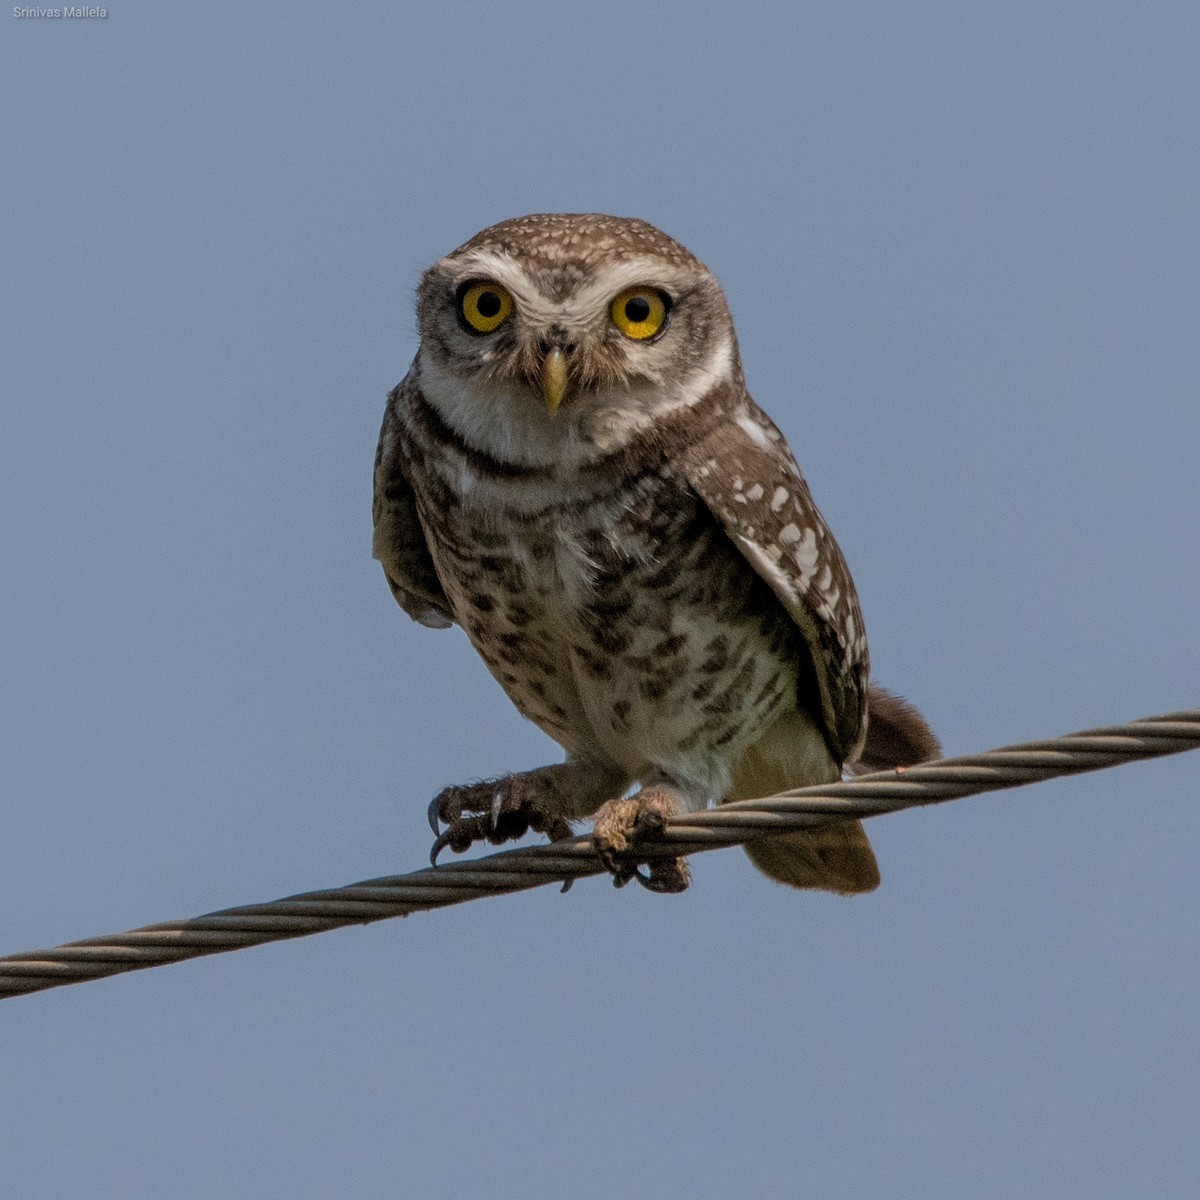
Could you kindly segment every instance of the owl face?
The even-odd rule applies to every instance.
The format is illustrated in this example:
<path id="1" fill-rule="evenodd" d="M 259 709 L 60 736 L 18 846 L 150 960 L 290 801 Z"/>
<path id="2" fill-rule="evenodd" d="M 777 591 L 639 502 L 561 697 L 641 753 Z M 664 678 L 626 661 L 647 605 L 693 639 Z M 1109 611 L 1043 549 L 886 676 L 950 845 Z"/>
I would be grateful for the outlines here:
<path id="1" fill-rule="evenodd" d="M 522 465 L 571 465 L 617 449 L 653 420 L 701 398 L 715 384 L 738 372 L 733 326 L 719 285 L 704 265 L 679 244 L 643 221 L 590 214 L 550 214 L 517 218 L 486 229 L 424 273 L 418 299 L 421 346 L 417 361 L 423 393 L 449 425 L 476 448 Z"/>

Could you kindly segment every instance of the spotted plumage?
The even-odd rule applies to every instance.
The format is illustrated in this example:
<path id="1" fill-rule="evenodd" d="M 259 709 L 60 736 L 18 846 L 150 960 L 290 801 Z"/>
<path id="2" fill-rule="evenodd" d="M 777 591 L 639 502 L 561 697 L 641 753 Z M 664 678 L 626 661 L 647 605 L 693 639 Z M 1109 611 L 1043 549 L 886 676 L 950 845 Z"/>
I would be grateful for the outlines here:
<path id="1" fill-rule="evenodd" d="M 375 550 L 398 602 L 415 619 L 432 627 L 458 623 L 518 709 L 565 748 L 567 763 L 441 794 L 431 813 L 450 826 L 437 843 L 461 850 L 478 836 L 500 841 L 531 827 L 562 835 L 569 820 L 594 815 L 596 846 L 620 883 L 637 870 L 637 844 L 672 812 L 832 779 L 860 752 L 867 733 L 868 654 L 862 618 L 848 569 L 780 432 L 746 393 L 731 318 L 715 277 L 683 247 L 644 222 L 603 216 L 558 214 L 519 218 L 483 231 L 424 274 L 419 291 L 420 349 L 411 371 L 389 397 L 375 468 Z M 767 874 L 795 885 L 854 892 L 874 886 L 878 872 L 860 825 L 844 823 L 748 847 Z M 913 761 L 937 747 L 919 715 L 874 688 L 870 703 L 906 748 L 891 757 Z M 686 885 L 685 866 L 659 862 L 641 879 L 662 891 Z"/>

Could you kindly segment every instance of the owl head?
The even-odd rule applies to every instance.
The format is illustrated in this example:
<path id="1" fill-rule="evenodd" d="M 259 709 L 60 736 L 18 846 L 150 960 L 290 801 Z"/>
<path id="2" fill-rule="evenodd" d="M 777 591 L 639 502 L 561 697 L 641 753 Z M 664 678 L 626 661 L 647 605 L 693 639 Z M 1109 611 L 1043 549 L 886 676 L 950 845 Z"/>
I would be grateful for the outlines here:
<path id="1" fill-rule="evenodd" d="M 416 363 L 423 395 L 458 434 L 477 448 L 511 462 L 542 466 L 583 461 L 618 448 L 662 415 L 697 402 L 717 384 L 740 378 L 735 337 L 725 298 L 714 276 L 694 255 L 658 229 L 639 220 L 592 214 L 539 214 L 504 221 L 481 232 L 427 270 L 417 292 L 421 344 Z"/>

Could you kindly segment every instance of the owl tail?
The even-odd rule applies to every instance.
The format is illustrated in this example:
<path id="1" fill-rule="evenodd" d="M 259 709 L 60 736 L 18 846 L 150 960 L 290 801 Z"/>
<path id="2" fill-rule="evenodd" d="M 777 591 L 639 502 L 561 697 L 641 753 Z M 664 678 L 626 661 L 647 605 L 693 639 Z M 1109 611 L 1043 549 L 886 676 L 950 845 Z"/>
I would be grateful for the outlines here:
<path id="1" fill-rule="evenodd" d="M 921 713 L 906 700 L 871 682 L 868 689 L 868 726 L 865 744 L 856 759 L 848 765 L 849 772 L 856 775 L 903 766 L 910 766 L 941 757 L 942 751 L 940 743 Z"/>
<path id="2" fill-rule="evenodd" d="M 770 878 L 793 887 L 824 890 L 846 895 L 871 891 L 881 882 L 878 867 L 865 831 L 860 821 L 838 821 L 808 831 L 751 841 L 744 847 L 753 864 Z M 841 772 L 815 725 L 805 713 L 797 712 L 780 719 L 740 760 L 726 801 L 761 797 L 794 788 L 838 780 Z M 916 763 L 940 755 L 940 745 L 922 716 L 908 702 L 872 684 L 869 691 L 869 722 L 866 744 L 849 769 L 853 774 Z"/>

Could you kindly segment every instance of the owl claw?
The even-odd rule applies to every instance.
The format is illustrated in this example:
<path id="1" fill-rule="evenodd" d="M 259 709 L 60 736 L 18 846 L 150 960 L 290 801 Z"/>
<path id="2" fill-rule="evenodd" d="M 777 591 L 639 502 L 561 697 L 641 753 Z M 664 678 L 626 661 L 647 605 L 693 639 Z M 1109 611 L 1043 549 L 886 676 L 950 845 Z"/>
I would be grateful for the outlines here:
<path id="1" fill-rule="evenodd" d="M 497 845 L 523 836 L 530 830 L 545 833 L 553 840 L 571 836 L 571 830 L 565 819 L 539 806 L 524 776 L 508 776 L 496 781 L 468 786 L 446 788 L 433 799 L 428 810 L 429 821 L 436 838 L 431 851 L 431 863 L 436 866 L 437 856 L 447 847 L 457 853 L 463 853 L 475 842 L 486 841 Z"/>
<path id="2" fill-rule="evenodd" d="M 677 810 L 670 794 L 661 789 L 645 789 L 635 796 L 608 802 L 597 812 L 593 832 L 593 844 L 602 863 L 612 874 L 614 887 L 622 888 L 634 878 L 648 890 L 658 893 L 676 893 L 686 890 L 691 879 L 684 858 L 646 858 L 638 854 L 639 845 L 653 841 L 665 828 L 666 817 Z"/>
<path id="3" fill-rule="evenodd" d="M 637 870 L 634 875 L 640 885 L 648 890 L 658 894 L 676 894 L 686 890 L 690 884 L 690 874 L 685 859 L 678 858 L 667 860 L 658 860 L 650 864 L 647 875 Z"/>
<path id="4" fill-rule="evenodd" d="M 430 863 L 432 867 L 436 867 L 438 855 L 449 843 L 450 839 L 449 830 L 445 833 L 439 834 L 432 847 L 430 853 Z"/>
<path id="5" fill-rule="evenodd" d="M 636 865 L 614 859 L 607 859 L 601 854 L 602 861 L 612 874 L 613 886 L 618 889 L 624 888 L 630 881 L 635 880 L 645 889 L 658 894 L 675 894 L 686 890 L 690 883 L 690 873 L 683 858 L 655 860 L 644 864 L 648 869 L 644 872 Z"/>

